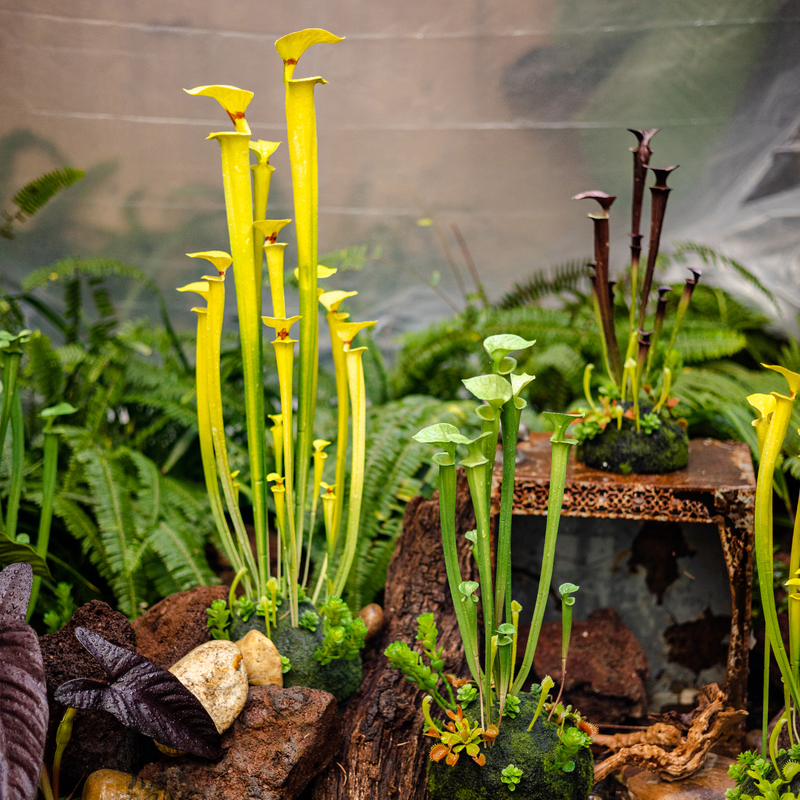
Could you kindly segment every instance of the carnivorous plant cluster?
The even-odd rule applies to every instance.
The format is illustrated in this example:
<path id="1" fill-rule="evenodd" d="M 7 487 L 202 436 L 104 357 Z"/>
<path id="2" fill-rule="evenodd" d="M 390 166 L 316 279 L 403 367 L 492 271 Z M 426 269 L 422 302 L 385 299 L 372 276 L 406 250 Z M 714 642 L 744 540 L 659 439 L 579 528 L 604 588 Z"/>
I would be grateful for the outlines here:
<path id="1" fill-rule="evenodd" d="M 464 380 L 465 387 L 483 403 L 475 409 L 482 423 L 482 433 L 471 441 L 450 424 L 437 424 L 424 429 L 413 438 L 442 448 L 433 458 L 439 469 L 439 498 L 443 549 L 448 582 L 471 679 L 467 681 L 446 674 L 441 648 L 437 648 L 437 632 L 433 614 L 423 614 L 418 621 L 422 655 L 401 641 L 393 643 L 384 651 L 390 663 L 427 694 L 423 701 L 427 735 L 440 741 L 431 749 L 431 758 L 455 766 L 462 750 L 481 766 L 486 761 L 480 745 L 490 746 L 501 732 L 503 718 L 514 718 L 520 710 L 520 695 L 531 671 L 550 588 L 569 452 L 575 441 L 564 436 L 568 425 L 576 419 L 575 414 L 544 413 L 553 426 L 551 476 L 542 569 L 529 635 L 520 667 L 516 670 L 521 605 L 511 600 L 511 529 L 517 441 L 521 411 L 526 405 L 520 393 L 535 376 L 515 373 L 517 361 L 508 354 L 531 347 L 535 343 L 510 334 L 487 337 L 483 345 L 492 362 L 492 373 Z M 465 469 L 476 518 L 476 530 L 467 533 L 480 581 L 464 581 L 459 567 L 455 528 L 457 464 Z M 490 545 L 490 500 L 491 480 L 499 434 L 502 430 L 503 468 L 494 575 Z M 558 711 L 564 755 L 557 767 L 567 770 L 575 745 L 564 722 L 576 720 L 556 701 L 545 706 L 552 713 Z M 571 607 L 577 586 L 565 583 L 560 589 L 564 600 L 564 664 L 571 625 Z M 548 675 L 539 688 L 539 707 L 531 722 L 531 728 L 545 705 L 554 682 Z M 481 703 L 479 721 L 465 718 L 462 710 L 475 698 Z M 451 720 L 442 728 L 429 713 L 434 701 Z M 484 628 L 481 642 L 476 609 L 481 599 Z M 519 778 L 515 768 L 504 775 L 511 789 Z M 457 462 L 455 453 L 460 445 L 466 449 L 466 456 Z M 588 739 L 578 747 L 588 746 Z"/>
<path id="2" fill-rule="evenodd" d="M 207 301 L 204 307 L 193 309 L 198 316 L 196 369 L 198 422 L 204 472 L 220 541 L 252 608 L 274 626 L 276 605 L 287 599 L 292 627 L 311 624 L 300 617 L 299 604 L 307 595 L 312 601 L 342 595 L 356 550 L 364 476 L 366 401 L 362 355 L 366 347 L 352 347 L 355 335 L 375 322 L 351 322 L 339 305 L 357 292 L 324 291 L 317 283 L 335 272 L 318 263 L 318 167 L 314 88 L 326 82 L 322 77 L 294 78 L 300 56 L 313 44 L 340 42 L 341 38 L 321 29 L 306 29 L 280 38 L 275 45 L 282 60 L 286 99 L 287 136 L 291 165 L 298 258 L 299 315 L 287 316 L 284 282 L 284 243 L 277 241 L 280 230 L 292 220 L 267 220 L 267 201 L 272 170 L 268 160 L 280 143 L 253 140 L 244 112 L 254 94 L 231 86 L 203 86 L 187 91 L 190 95 L 216 98 L 233 122 L 234 131 L 209 134 L 221 146 L 223 179 L 231 252 L 207 251 L 188 254 L 211 262 L 213 273 L 179 290 L 196 292 Z M 227 268 L 234 273 L 243 364 L 251 485 L 242 486 L 230 469 L 220 391 L 220 351 Z M 333 484 L 323 483 L 327 441 L 313 438 L 318 368 L 318 316 L 321 303 L 325 310 L 333 350 L 338 404 L 338 432 Z M 262 324 L 271 329 L 280 393 L 280 413 L 273 416 L 268 440 L 264 405 Z M 309 586 L 310 539 L 316 518 L 321 490 L 326 543 L 324 559 L 315 588 Z M 271 574 L 267 496 L 271 490 L 274 505 L 274 523 L 280 537 L 276 574 Z M 251 548 L 239 504 L 240 490 L 252 500 L 255 532 L 255 554 Z M 348 433 L 352 427 L 348 515 L 341 538 Z M 265 257 L 271 296 L 271 315 L 262 314 L 263 264 Z M 293 386 L 295 347 L 299 343 L 299 386 Z M 268 473 L 268 451 L 271 447 L 274 470 Z M 297 340 L 291 336 L 294 324 L 299 323 Z M 213 623 L 220 632 L 218 613 Z"/>
<path id="3" fill-rule="evenodd" d="M 660 426 L 662 409 L 671 409 L 678 401 L 670 396 L 672 376 L 677 363 L 675 344 L 679 330 L 701 272 L 692 268 L 678 304 L 669 342 L 664 349 L 661 337 L 670 286 L 658 286 L 658 298 L 652 327 L 647 329 L 648 309 L 669 193 L 667 178 L 677 167 L 655 168 L 650 166 L 651 140 L 659 129 L 639 130 L 628 129 L 637 137 L 637 146 L 633 148 L 633 188 L 631 209 L 629 330 L 624 350 L 620 348 L 615 325 L 615 281 L 610 279 L 609 212 L 616 198 L 601 191 L 591 191 L 578 194 L 572 199 L 592 199 L 600 205 L 599 213 L 589 214 L 594 230 L 594 261 L 589 265 L 595 271 L 591 278 L 592 300 L 600 338 L 607 381 L 599 407 L 592 396 L 591 377 L 594 365 L 587 365 L 584 375 L 584 390 L 588 406 L 585 421 L 576 428 L 575 436 L 582 441 L 599 433 L 612 421 L 621 426 L 623 416 L 633 421 L 636 431 L 650 434 Z M 655 174 L 655 182 L 651 187 L 651 215 L 648 250 L 640 288 L 640 264 L 642 249 L 641 221 L 646 180 L 648 168 Z M 660 384 L 657 388 L 650 379 L 656 352 L 661 359 L 661 349 L 663 354 Z M 640 413 L 639 403 L 643 392 L 652 408 L 645 414 Z"/>

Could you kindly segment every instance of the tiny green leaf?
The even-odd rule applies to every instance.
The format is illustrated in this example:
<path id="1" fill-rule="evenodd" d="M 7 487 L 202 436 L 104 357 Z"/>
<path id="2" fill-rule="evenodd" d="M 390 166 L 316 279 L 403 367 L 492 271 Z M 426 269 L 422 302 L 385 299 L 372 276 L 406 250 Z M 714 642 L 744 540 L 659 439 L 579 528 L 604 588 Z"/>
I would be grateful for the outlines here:
<path id="1" fill-rule="evenodd" d="M 445 444 L 453 441 L 452 436 L 461 434 L 456 426 L 446 423 L 437 423 L 421 430 L 412 437 L 415 441 L 422 443 L 439 444 Z"/>
<path id="2" fill-rule="evenodd" d="M 476 376 L 462 381 L 465 387 L 480 400 L 488 403 L 494 407 L 499 408 L 512 397 L 512 393 L 511 384 L 499 375 L 491 374 Z"/>
<path id="3" fill-rule="evenodd" d="M 519 375 L 512 375 L 511 378 L 512 393 L 516 398 L 524 388 L 535 379 L 535 375 L 530 375 L 526 373 L 523 373 Z"/>
<path id="4" fill-rule="evenodd" d="M 50 418 L 62 415 L 66 415 L 76 413 L 79 409 L 66 402 L 60 402 L 58 404 L 45 409 L 38 415 L 42 418 Z"/>
<path id="5" fill-rule="evenodd" d="M 484 347 L 491 358 L 495 361 L 499 361 L 506 357 L 510 352 L 529 348 L 535 344 L 536 340 L 528 341 L 519 336 L 511 334 L 499 334 L 487 338 L 484 342 Z"/>

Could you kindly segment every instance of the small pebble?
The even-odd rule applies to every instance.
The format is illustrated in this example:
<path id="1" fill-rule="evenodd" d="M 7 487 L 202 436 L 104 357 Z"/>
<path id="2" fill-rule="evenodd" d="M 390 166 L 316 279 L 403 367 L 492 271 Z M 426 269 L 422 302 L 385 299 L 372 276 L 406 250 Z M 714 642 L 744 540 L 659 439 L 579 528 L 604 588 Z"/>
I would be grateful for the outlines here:
<path id="1" fill-rule="evenodd" d="M 222 640 L 214 640 L 198 646 L 173 665 L 169 670 L 197 697 L 208 712 L 214 722 L 218 732 L 222 733 L 227 730 L 244 707 L 248 694 L 248 682 L 242 654 L 237 646 L 233 642 Z"/>
<path id="2" fill-rule="evenodd" d="M 243 638 L 237 641 L 236 645 L 242 653 L 245 669 L 251 686 L 267 686 L 271 685 L 283 687 L 283 672 L 280 654 L 272 641 L 259 631 L 252 629 Z"/>
<path id="3" fill-rule="evenodd" d="M 367 639 L 370 639 L 380 632 L 383 627 L 384 621 L 384 615 L 382 607 L 376 603 L 372 603 L 362 608 L 358 615 L 365 623 L 367 630 Z"/>
<path id="4" fill-rule="evenodd" d="M 169 794 L 150 783 L 130 774 L 108 769 L 101 769 L 90 774 L 85 783 L 80 800 L 170 800 Z"/>

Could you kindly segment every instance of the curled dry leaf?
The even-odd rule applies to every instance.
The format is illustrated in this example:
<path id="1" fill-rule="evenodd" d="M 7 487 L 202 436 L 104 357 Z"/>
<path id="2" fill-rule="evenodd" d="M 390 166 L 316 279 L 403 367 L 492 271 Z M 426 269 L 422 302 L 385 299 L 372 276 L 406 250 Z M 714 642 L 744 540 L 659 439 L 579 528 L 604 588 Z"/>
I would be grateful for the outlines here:
<path id="1" fill-rule="evenodd" d="M 42 657 L 37 635 L 24 621 L 32 584 L 33 570 L 28 563 L 11 564 L 0 573 L 0 797 L 4 800 L 31 800 L 36 794 L 43 760 L 46 731 L 49 717 Z"/>
<path id="2" fill-rule="evenodd" d="M 108 711 L 123 724 L 172 748 L 210 759 L 221 757 L 220 737 L 210 716 L 197 698 L 172 674 L 139 654 L 112 644 L 99 635 L 84 628 L 77 628 L 74 635 L 110 676 L 112 683 L 107 683 L 87 678 L 80 678 L 67 681 L 56 690 L 55 698 L 59 703 L 76 708 Z"/>

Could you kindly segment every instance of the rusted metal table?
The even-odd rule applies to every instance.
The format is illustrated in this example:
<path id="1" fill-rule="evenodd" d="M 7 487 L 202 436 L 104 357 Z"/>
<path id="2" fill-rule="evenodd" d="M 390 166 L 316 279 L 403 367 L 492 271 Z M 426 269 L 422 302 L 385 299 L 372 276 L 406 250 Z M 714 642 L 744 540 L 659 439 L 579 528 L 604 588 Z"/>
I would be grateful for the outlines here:
<path id="1" fill-rule="evenodd" d="M 562 514 L 566 516 L 616 518 L 633 520 L 712 524 L 717 526 L 727 569 L 732 601 L 731 626 L 724 689 L 732 706 L 743 709 L 746 705 L 751 603 L 752 561 L 754 534 L 755 477 L 749 447 L 742 443 L 698 439 L 690 442 L 688 468 L 665 475 L 620 475 L 596 470 L 575 462 L 573 453 L 568 466 Z M 534 433 L 528 443 L 519 443 L 515 484 L 513 513 L 519 515 L 546 515 L 549 486 L 551 446 L 548 433 Z M 503 466 L 497 465 L 494 473 L 492 510 L 495 515 L 499 509 L 499 489 Z"/>

